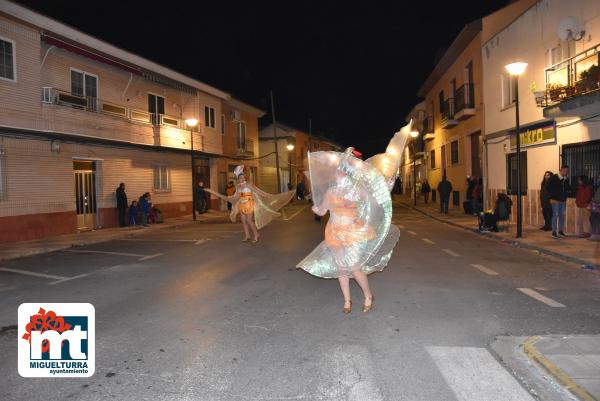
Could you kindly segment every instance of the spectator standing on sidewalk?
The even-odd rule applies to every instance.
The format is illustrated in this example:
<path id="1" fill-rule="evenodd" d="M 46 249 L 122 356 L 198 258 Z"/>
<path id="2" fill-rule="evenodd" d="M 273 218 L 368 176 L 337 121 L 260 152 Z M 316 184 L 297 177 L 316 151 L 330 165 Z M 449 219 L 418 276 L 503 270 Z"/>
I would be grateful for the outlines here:
<path id="1" fill-rule="evenodd" d="M 205 213 L 207 209 L 207 195 L 205 190 L 203 181 L 199 181 L 196 190 L 196 205 L 195 205 L 197 213 L 201 214 Z"/>
<path id="2" fill-rule="evenodd" d="M 576 205 L 578 209 L 576 224 L 576 231 L 580 233 L 580 237 L 585 238 L 590 237 L 590 211 L 589 206 L 594 193 L 592 184 L 586 175 L 580 175 L 578 178 L 578 185 L 576 195 Z"/>
<path id="3" fill-rule="evenodd" d="M 597 188 L 589 206 L 590 210 L 590 231 L 591 235 L 588 239 L 591 241 L 600 242 L 600 188 Z"/>
<path id="4" fill-rule="evenodd" d="M 128 203 L 127 196 L 125 192 L 125 184 L 121 182 L 119 186 L 116 190 L 116 196 L 118 213 L 118 217 L 119 227 L 124 227 L 127 225 L 126 218 L 126 211 L 128 207 Z"/>
<path id="5" fill-rule="evenodd" d="M 431 190 L 431 188 L 429 184 L 427 179 L 425 178 L 422 183 L 421 190 L 422 193 L 424 198 L 424 203 L 427 204 L 428 204 L 429 197 Z"/>
<path id="6" fill-rule="evenodd" d="M 453 188 L 451 182 L 447 178 L 446 174 L 444 173 L 442 180 L 438 185 L 437 189 L 440 197 L 440 205 L 441 213 L 448 214 L 449 200 L 451 192 Z"/>
<path id="7" fill-rule="evenodd" d="M 552 177 L 553 177 L 553 173 L 547 170 L 541 183 L 540 192 L 540 202 L 542 209 L 544 221 L 544 226 L 541 227 L 540 230 L 547 231 L 552 231 L 552 218 L 553 214 L 550 196 L 549 184 Z"/>
<path id="8" fill-rule="evenodd" d="M 150 196 L 148 192 L 145 192 L 139 199 L 139 209 L 141 217 L 141 224 L 145 227 L 149 226 L 148 225 L 148 216 L 150 209 L 150 205 L 149 198 Z"/>
<path id="9" fill-rule="evenodd" d="M 552 218 L 552 238 L 557 239 L 561 237 L 565 237 L 564 231 L 565 225 L 565 214 L 567 197 L 571 189 L 568 179 L 569 167 L 567 166 L 562 166 L 558 174 L 553 175 L 549 183 L 550 201 L 553 213 Z"/>
<path id="10" fill-rule="evenodd" d="M 129 208 L 129 225 L 133 226 L 137 225 L 138 221 L 138 209 L 137 202 L 133 200 Z"/>

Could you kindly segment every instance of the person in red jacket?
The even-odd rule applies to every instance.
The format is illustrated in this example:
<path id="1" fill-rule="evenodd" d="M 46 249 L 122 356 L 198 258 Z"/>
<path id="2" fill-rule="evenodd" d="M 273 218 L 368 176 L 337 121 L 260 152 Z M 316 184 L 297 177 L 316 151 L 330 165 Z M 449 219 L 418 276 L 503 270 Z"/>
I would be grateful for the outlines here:
<path id="1" fill-rule="evenodd" d="M 582 238 L 586 238 L 590 237 L 590 211 L 589 206 L 594 193 L 593 188 L 587 176 L 582 175 L 578 177 L 578 185 L 576 195 L 576 205 L 578 209 L 576 220 L 576 230 Z"/>

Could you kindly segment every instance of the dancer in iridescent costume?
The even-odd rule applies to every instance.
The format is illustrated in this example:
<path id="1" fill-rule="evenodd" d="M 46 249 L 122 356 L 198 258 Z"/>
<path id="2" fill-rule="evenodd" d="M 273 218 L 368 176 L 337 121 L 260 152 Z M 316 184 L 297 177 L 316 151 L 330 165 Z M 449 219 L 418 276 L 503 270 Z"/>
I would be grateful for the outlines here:
<path id="1" fill-rule="evenodd" d="M 316 276 L 324 278 L 338 278 L 344 299 L 343 313 L 351 313 L 350 278 L 354 278 L 364 293 L 364 301 L 363 312 L 368 312 L 373 306 L 373 295 L 370 289 L 367 275 L 373 272 L 382 270 L 387 265 L 400 234 L 399 229 L 391 223 L 392 205 L 390 192 L 394 184 L 400 164 L 404 148 L 412 126 L 412 122 L 397 132 L 390 142 L 385 153 L 379 154 L 365 161 L 360 160 L 353 148 L 349 148 L 343 153 L 327 151 L 309 153 L 309 170 L 314 213 L 323 216 L 329 211 L 330 217 L 326 227 L 324 240 L 303 260 L 296 266 Z"/>
<path id="2" fill-rule="evenodd" d="M 294 191 L 290 191 L 279 194 L 270 194 L 261 190 L 252 184 L 246 181 L 244 173 L 244 166 L 240 165 L 235 168 L 234 173 L 237 179 L 236 191 L 234 195 L 230 196 L 226 196 L 206 188 L 206 191 L 232 204 L 230 216 L 233 223 L 236 221 L 236 217 L 239 211 L 244 233 L 243 243 L 249 241 L 251 232 L 254 238 L 252 242 L 257 243 L 260 237 L 258 231 L 269 223 L 273 218 L 281 216 L 277 211 L 288 203 L 294 195 Z"/>

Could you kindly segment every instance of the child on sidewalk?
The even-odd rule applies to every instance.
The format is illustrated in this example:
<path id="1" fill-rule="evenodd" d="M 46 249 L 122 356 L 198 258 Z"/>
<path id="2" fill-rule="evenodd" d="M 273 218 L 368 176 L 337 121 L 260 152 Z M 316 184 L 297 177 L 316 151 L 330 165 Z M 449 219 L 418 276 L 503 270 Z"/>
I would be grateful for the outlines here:
<path id="1" fill-rule="evenodd" d="M 137 225 L 138 213 L 137 201 L 132 201 L 132 202 L 129 208 L 129 223 L 132 227 L 133 226 Z"/>

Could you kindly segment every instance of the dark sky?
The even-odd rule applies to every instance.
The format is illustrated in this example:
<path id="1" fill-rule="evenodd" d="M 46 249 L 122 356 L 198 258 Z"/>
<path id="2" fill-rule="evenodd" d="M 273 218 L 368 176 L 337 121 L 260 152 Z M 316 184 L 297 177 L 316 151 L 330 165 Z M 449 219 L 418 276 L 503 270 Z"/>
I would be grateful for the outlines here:
<path id="1" fill-rule="evenodd" d="M 417 101 L 416 92 L 433 67 L 436 54 L 440 55 L 466 23 L 497 10 L 506 4 L 508 0 L 413 1 L 411 6 L 402 2 L 366 1 L 353 3 L 348 1 L 285 1 L 272 2 L 250 1 L 171 1 L 155 7 L 154 2 L 114 1 L 89 2 L 58 0 L 46 1 L 18 0 L 24 5 L 106 41 L 226 91 L 242 100 L 269 111 L 269 90 L 274 89 L 277 120 L 307 130 L 309 117 L 313 119 L 313 132 L 325 134 L 346 146 L 353 146 L 367 154 L 382 151 L 390 137 L 401 126 L 407 113 Z M 270 121 L 269 115 L 262 122 Z"/>

